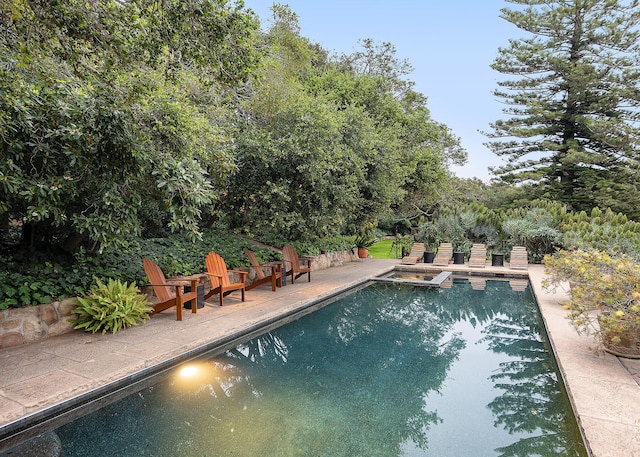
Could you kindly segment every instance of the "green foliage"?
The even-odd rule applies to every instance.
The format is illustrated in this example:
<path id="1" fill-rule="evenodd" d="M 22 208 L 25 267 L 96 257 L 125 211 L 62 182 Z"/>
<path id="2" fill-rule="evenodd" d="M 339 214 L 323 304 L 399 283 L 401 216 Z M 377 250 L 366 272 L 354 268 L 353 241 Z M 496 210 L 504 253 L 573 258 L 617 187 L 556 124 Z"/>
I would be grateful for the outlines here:
<path id="1" fill-rule="evenodd" d="M 274 9 L 273 24 L 265 38 L 268 54 L 262 76 L 252 87 L 252 95 L 242 106 L 244 116 L 238 133 L 237 150 L 239 168 L 232 179 L 229 194 L 221 206 L 232 228 L 250 228 L 260 231 L 276 230 L 289 239 L 309 240 L 356 232 L 359 227 L 375 224 L 379 217 L 390 213 L 389 208 L 411 193 L 426 198 L 446 177 L 447 158 L 463 161 L 465 157 L 455 139 L 445 127 L 432 120 L 426 107 L 426 98 L 411 89 L 412 83 L 404 79 L 406 64 L 395 58 L 395 49 L 389 44 L 377 46 L 369 40 L 362 42 L 364 50 L 326 62 L 316 48 L 300 37 L 297 20 L 286 7 L 280 5 Z"/>
<path id="2" fill-rule="evenodd" d="M 567 248 L 576 249 L 595 249 L 612 254 L 622 253 L 632 257 L 640 262 L 640 223 L 628 220 L 626 216 L 620 213 L 615 213 L 609 209 L 603 211 L 595 207 L 590 213 L 584 212 L 568 213 L 561 224 L 562 236 L 562 245 Z"/>
<path id="3" fill-rule="evenodd" d="M 435 223 L 431 221 L 427 221 L 419 225 L 416 240 L 425 244 L 426 249 L 433 249 L 437 248 L 438 244 L 439 236 L 439 232 L 437 227 Z"/>
<path id="4" fill-rule="evenodd" d="M 510 218 L 505 220 L 502 225 L 502 231 L 505 235 L 508 247 L 507 252 L 515 245 L 521 245 L 526 247 L 529 254 L 536 262 L 540 262 L 545 255 L 553 252 L 555 246 L 559 244 L 561 237 L 561 233 L 553 217 L 549 212 L 542 208 L 529 208 L 525 214 L 518 218 Z"/>
<path id="5" fill-rule="evenodd" d="M 104 333 L 108 332 L 115 333 L 119 330 L 127 327 L 134 326 L 148 318 L 153 308 L 149 306 L 146 295 L 140 293 L 134 283 L 130 284 L 111 279 L 105 284 L 97 277 L 95 285 L 91 287 L 89 295 L 85 297 L 79 297 L 73 313 L 77 316 L 69 321 L 77 325 L 73 328 L 81 329 L 95 333 L 100 330 Z"/>
<path id="6" fill-rule="evenodd" d="M 356 236 L 353 243 L 356 248 L 362 248 L 366 249 L 372 246 L 376 241 L 376 239 L 370 235 L 366 234 L 362 234 L 357 236 Z"/>
<path id="7" fill-rule="evenodd" d="M 503 101 L 507 118 L 493 122 L 488 145 L 493 152 L 505 158 L 507 164 L 493 171 L 506 183 L 528 183 L 529 196 L 543 196 L 567 204 L 575 211 L 588 210 L 595 206 L 608 207 L 637 219 L 640 214 L 636 203 L 640 197 L 636 161 L 639 142 L 638 118 L 640 69 L 638 55 L 640 4 L 634 1 L 618 0 L 603 1 L 587 0 L 531 2 L 513 0 L 518 7 L 501 9 L 502 17 L 529 34 L 500 49 L 492 67 L 510 78 L 499 83 L 494 95 Z"/>
<path id="8" fill-rule="evenodd" d="M 0 256 L 0 309 L 42 304 L 69 297 L 77 296 L 87 291 L 92 281 L 92 273 L 79 264 L 75 264 L 72 257 L 64 253 L 35 253 L 24 252 L 14 255 Z M 52 258 L 56 261 L 48 260 Z"/>
<path id="9" fill-rule="evenodd" d="M 635 335 L 630 340 L 638 341 L 637 331 L 640 327 L 640 265 L 626 255 L 611 256 L 598 250 L 560 250 L 554 255 L 548 255 L 544 257 L 545 271 L 548 276 L 543 285 L 548 288 L 556 287 L 564 282 L 568 282 L 570 286 L 570 300 L 564 305 L 569 311 L 569 317 L 578 331 L 594 335 L 599 349 L 602 343 L 616 345 L 620 345 L 630 329 Z M 632 351 L 638 351 L 638 347 L 632 347 Z"/>
<path id="10" fill-rule="evenodd" d="M 449 214 L 439 217 L 435 222 L 435 224 L 438 235 L 438 239 L 437 243 L 447 242 L 452 243 L 454 250 L 464 252 L 467 254 L 471 251 L 472 242 L 468 237 L 467 230 L 471 228 L 471 219 L 468 217 L 464 218 L 457 214 Z"/>
<path id="11" fill-rule="evenodd" d="M 234 170 L 229 121 L 236 113 L 224 99 L 255 70 L 260 55 L 254 39 L 259 24 L 252 14 L 225 0 L 155 2 L 151 0 L 88 2 L 77 0 L 44 4 L 11 0 L 0 5 L 0 104 L 0 218 L 21 221 L 26 246 L 60 245 L 76 236 L 78 243 L 65 246 L 73 251 L 84 238 L 94 241 L 100 249 L 121 243 L 153 225 L 198 236 L 202 219 L 209 216 L 230 172 Z"/>
<path id="12" fill-rule="evenodd" d="M 232 235 L 225 229 L 212 229 L 204 232 L 201 239 L 192 240 L 183 234 L 175 234 L 162 238 L 143 239 L 133 238 L 116 249 L 106 249 L 100 253 L 91 253 L 81 249 L 73 255 L 62 251 L 34 252 L 22 251 L 9 255 L 0 256 L 0 309 L 50 303 L 55 300 L 85 295 L 93 283 L 93 277 L 145 284 L 149 281 L 142 268 L 142 259 L 147 257 L 157 262 L 167 277 L 200 273 L 205 270 L 204 260 L 208 252 L 213 251 L 221 254 L 229 268 L 249 267 L 249 261 L 244 252 L 244 248 L 250 248 L 262 262 L 282 260 L 281 253 L 265 247 L 259 247 L 242 237 Z M 346 236 L 306 241 L 291 241 L 281 237 L 270 237 L 258 238 L 265 244 L 279 248 L 288 243 L 292 244 L 301 255 L 318 255 L 322 249 L 329 251 L 350 250 L 353 246 L 353 237 Z"/>
<path id="13" fill-rule="evenodd" d="M 353 245 L 350 236 L 340 236 L 338 237 L 333 237 L 323 238 L 314 242 L 316 248 L 320 247 L 320 248 L 330 252 L 333 251 L 343 251 L 350 250 Z"/>
<path id="14" fill-rule="evenodd" d="M 414 237 L 410 235 L 396 235 L 390 243 L 388 252 L 384 255 L 380 255 L 381 248 L 374 250 L 379 252 L 371 252 L 372 250 L 370 248 L 370 253 L 372 257 L 377 258 L 400 258 L 404 252 L 409 252 L 412 246 L 415 241 Z M 377 242 L 374 246 L 378 246 L 381 242 Z M 389 255 L 393 253 L 393 257 Z M 430 249 L 427 245 L 427 250 Z"/>

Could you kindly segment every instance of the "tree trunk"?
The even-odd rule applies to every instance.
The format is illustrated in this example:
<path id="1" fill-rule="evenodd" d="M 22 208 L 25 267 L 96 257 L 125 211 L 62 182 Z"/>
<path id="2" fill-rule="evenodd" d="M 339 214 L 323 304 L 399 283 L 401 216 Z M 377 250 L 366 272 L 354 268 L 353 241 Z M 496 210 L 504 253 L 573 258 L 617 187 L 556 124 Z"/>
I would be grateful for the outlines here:
<path id="1" fill-rule="evenodd" d="M 71 253 L 75 252 L 86 238 L 84 234 L 74 231 L 70 233 L 63 243 L 62 248 L 66 251 Z"/>

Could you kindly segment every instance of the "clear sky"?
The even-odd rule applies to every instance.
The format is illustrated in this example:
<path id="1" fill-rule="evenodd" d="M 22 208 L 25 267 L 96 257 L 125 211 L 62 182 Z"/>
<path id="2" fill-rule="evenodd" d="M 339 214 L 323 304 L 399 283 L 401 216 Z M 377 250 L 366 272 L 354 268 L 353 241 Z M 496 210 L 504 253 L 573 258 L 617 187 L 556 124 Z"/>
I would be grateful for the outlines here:
<path id="1" fill-rule="evenodd" d="M 491 94 L 497 87 L 497 82 L 508 78 L 490 68 L 499 47 L 508 47 L 508 40 L 522 37 L 524 33 L 500 17 L 500 8 L 512 6 L 503 0 L 283 0 L 277 3 L 287 4 L 298 16 L 302 36 L 320 44 L 331 53 L 350 53 L 359 49 L 358 39 L 370 38 L 377 42 L 391 42 L 396 48 L 398 58 L 409 60 L 415 71 L 407 77 L 416 83 L 415 89 L 426 96 L 433 120 L 446 124 L 461 141 L 469 156 L 468 165 L 454 168 L 455 174 L 463 178 L 476 177 L 487 181 L 491 178 L 487 167 L 504 163 L 483 145 L 488 139 L 478 131 L 488 131 L 490 122 L 503 118 L 500 102 Z M 272 0 L 245 0 L 245 5 L 257 13 L 266 29 L 271 16 Z"/>

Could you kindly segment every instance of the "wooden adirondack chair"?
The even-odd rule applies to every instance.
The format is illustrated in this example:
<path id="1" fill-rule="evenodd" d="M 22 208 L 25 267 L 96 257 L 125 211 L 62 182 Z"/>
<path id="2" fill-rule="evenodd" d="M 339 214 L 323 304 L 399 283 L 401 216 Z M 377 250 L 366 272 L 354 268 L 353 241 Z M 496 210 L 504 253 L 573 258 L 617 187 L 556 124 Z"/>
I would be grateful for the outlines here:
<path id="1" fill-rule="evenodd" d="M 167 281 L 164 274 L 158 265 L 146 257 L 143 261 L 143 267 L 153 289 L 158 301 L 153 307 L 153 311 L 149 315 L 153 315 L 175 306 L 176 308 L 176 320 L 182 321 L 182 309 L 184 304 L 191 301 L 192 313 L 196 313 L 197 307 L 197 287 L 199 279 L 195 278 L 188 280 L 171 280 Z M 191 286 L 191 291 L 187 293 L 183 292 L 183 288 L 186 284 Z"/>
<path id="2" fill-rule="evenodd" d="M 214 252 L 209 252 L 205 261 L 207 269 L 207 273 L 211 281 L 212 288 L 205 296 L 205 300 L 209 298 L 214 294 L 219 293 L 219 300 L 220 306 L 223 306 L 223 297 L 234 291 L 241 290 L 241 300 L 245 302 L 245 285 L 247 272 L 236 270 L 228 270 L 223 258 Z M 240 275 L 240 282 L 236 283 L 231 283 L 229 277 L 229 273 L 236 273 Z"/>
<path id="3" fill-rule="evenodd" d="M 285 273 L 285 280 L 287 275 L 291 275 L 291 282 L 293 285 L 294 280 L 305 274 L 308 274 L 308 282 L 310 282 L 311 263 L 311 259 L 306 259 L 306 266 L 302 266 L 296 250 L 292 245 L 285 245 L 283 249 L 283 253 Z"/>
<path id="4" fill-rule="evenodd" d="M 252 251 L 245 248 L 244 251 L 250 260 L 251 266 L 255 271 L 257 279 L 250 285 L 246 286 L 246 291 L 268 282 L 271 282 L 272 291 L 276 291 L 276 286 L 282 287 L 282 275 L 281 264 L 267 264 L 261 265 Z M 270 274 L 266 275 L 264 271 L 266 268 L 270 269 Z"/>

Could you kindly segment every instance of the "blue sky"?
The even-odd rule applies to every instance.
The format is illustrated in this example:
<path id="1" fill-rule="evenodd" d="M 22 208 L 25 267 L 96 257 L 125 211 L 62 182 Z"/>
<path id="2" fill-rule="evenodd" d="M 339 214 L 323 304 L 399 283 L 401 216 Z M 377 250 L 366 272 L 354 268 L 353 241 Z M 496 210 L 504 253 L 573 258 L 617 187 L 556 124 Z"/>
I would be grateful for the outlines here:
<path id="1" fill-rule="evenodd" d="M 408 59 L 415 71 L 407 77 L 416 83 L 416 90 L 428 96 L 428 107 L 434 120 L 446 124 L 459 137 L 469 156 L 468 165 L 454 168 L 455 174 L 463 178 L 476 177 L 488 181 L 490 177 L 487 167 L 504 163 L 483 145 L 488 139 L 477 130 L 489 131 L 489 122 L 502 118 L 501 105 L 491 94 L 497 87 L 497 82 L 508 78 L 490 68 L 499 47 L 506 47 L 510 38 L 522 38 L 523 32 L 499 17 L 500 8 L 512 6 L 502 0 L 290 0 L 278 2 L 287 5 L 298 15 L 302 35 L 319 44 L 332 53 L 350 53 L 359 49 L 358 39 L 370 38 L 378 42 L 391 42 L 396 48 L 398 57 Z M 270 15 L 271 0 L 245 0 L 245 6 L 255 11 L 266 28 Z"/>

